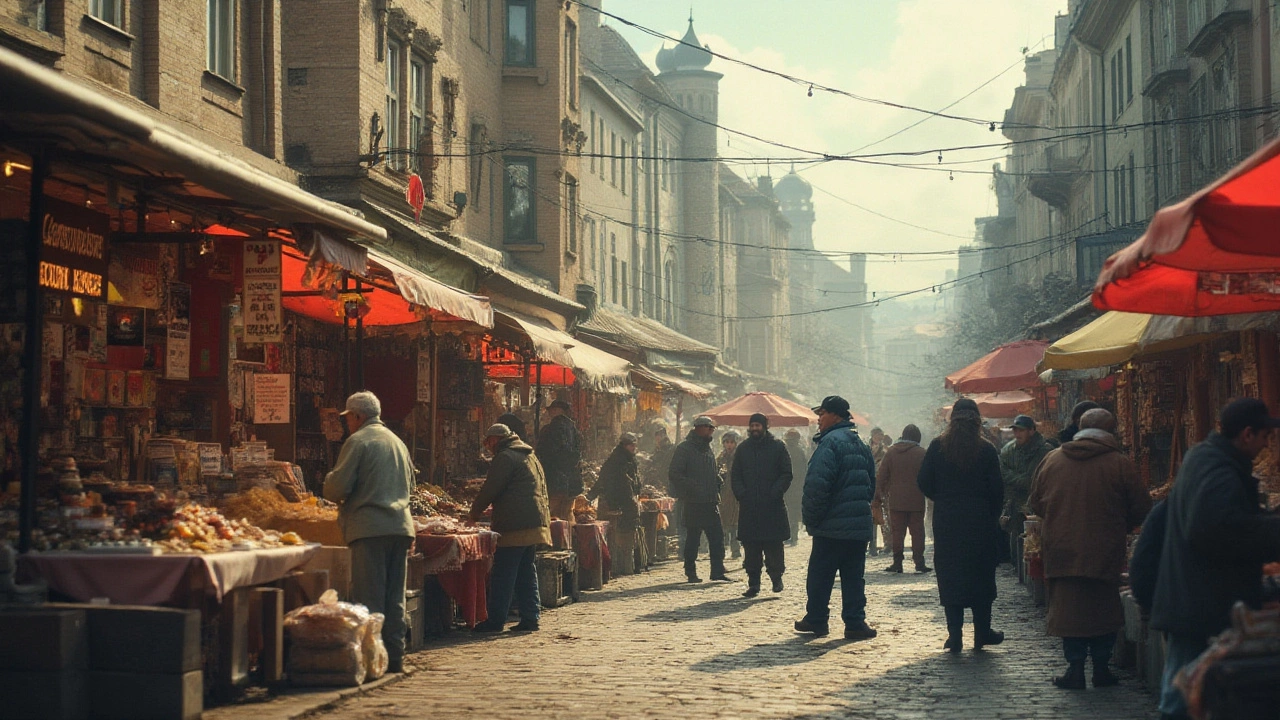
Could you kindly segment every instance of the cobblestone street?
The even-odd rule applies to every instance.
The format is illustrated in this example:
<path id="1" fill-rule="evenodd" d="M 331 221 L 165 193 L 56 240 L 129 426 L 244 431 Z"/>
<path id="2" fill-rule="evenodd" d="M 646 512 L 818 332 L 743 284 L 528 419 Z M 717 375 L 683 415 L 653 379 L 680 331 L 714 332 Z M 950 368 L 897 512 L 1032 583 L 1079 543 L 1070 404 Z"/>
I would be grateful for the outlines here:
<path id="1" fill-rule="evenodd" d="M 583 602 L 543 613 L 540 632 L 479 639 L 462 632 L 409 659 L 417 672 L 400 682 L 348 700 L 318 716 L 329 719 L 444 717 L 526 718 L 743 717 L 782 718 L 1050 718 L 1131 719 L 1156 717 L 1153 697 L 1126 671 L 1120 687 L 1069 693 L 1050 686 L 1049 678 L 1061 670 L 1060 641 L 1044 636 L 1042 616 L 1006 565 L 1001 567 L 994 625 L 1007 633 L 1004 645 L 977 652 L 971 649 L 972 632 L 966 632 L 966 650 L 958 656 L 942 652 L 945 630 L 932 575 L 883 574 L 884 557 L 868 559 L 869 622 L 880 634 L 869 642 L 851 643 L 841 638 L 837 601 L 831 636 L 814 640 L 794 633 L 790 625 L 803 614 L 803 583 L 809 542 L 806 537 L 797 548 L 788 548 L 787 590 L 743 599 L 744 573 L 731 562 L 732 583 L 683 584 L 680 563 L 666 562 L 646 575 L 615 579 L 603 591 L 583 593 Z"/>

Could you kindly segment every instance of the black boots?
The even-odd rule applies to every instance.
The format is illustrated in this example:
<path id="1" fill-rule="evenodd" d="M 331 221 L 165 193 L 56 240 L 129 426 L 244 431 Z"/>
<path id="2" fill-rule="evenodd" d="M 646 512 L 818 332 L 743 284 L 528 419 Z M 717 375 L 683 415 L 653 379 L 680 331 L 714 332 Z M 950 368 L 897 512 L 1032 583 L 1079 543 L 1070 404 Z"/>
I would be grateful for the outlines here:
<path id="1" fill-rule="evenodd" d="M 904 572 L 903 565 L 900 560 L 895 560 L 895 562 L 888 567 L 884 568 L 884 572 L 892 573 L 896 573 L 900 574 Z"/>
<path id="2" fill-rule="evenodd" d="M 772 592 L 777 593 L 782 592 L 784 588 L 783 583 L 781 577 L 773 577 L 772 580 Z"/>
<path id="3" fill-rule="evenodd" d="M 923 561 L 917 561 L 915 564 L 915 573 L 927 573 L 932 572 L 932 568 L 928 567 Z"/>
<path id="4" fill-rule="evenodd" d="M 732 579 L 726 574 L 726 570 L 723 564 L 713 564 L 710 578 L 714 581 L 728 581 Z"/>
<path id="5" fill-rule="evenodd" d="M 1086 685 L 1085 683 L 1084 662 L 1074 662 L 1069 665 L 1067 672 L 1064 675 L 1053 678 L 1052 683 L 1059 688 L 1071 690 L 1084 690 Z"/>
<path id="6" fill-rule="evenodd" d="M 686 562 L 684 568 L 688 583 L 699 583 L 703 580 L 697 575 L 696 568 L 696 563 Z"/>
<path id="7" fill-rule="evenodd" d="M 944 644 L 944 648 L 953 654 L 962 652 L 962 629 L 958 628 L 953 629 L 949 628 L 948 638 Z"/>
<path id="8" fill-rule="evenodd" d="M 975 628 L 974 650 L 980 650 L 987 645 L 1000 645 L 1004 640 L 1004 633 L 988 628 L 984 630 Z"/>
<path id="9" fill-rule="evenodd" d="M 816 637 L 822 637 L 829 634 L 829 627 L 825 625 L 820 626 L 812 623 L 804 619 L 794 622 L 794 629 L 798 632 L 807 633 L 811 633 Z"/>
<path id="10" fill-rule="evenodd" d="M 752 598 L 757 596 L 761 589 L 759 578 L 751 578 L 749 582 L 747 590 L 741 595 L 745 598 Z"/>

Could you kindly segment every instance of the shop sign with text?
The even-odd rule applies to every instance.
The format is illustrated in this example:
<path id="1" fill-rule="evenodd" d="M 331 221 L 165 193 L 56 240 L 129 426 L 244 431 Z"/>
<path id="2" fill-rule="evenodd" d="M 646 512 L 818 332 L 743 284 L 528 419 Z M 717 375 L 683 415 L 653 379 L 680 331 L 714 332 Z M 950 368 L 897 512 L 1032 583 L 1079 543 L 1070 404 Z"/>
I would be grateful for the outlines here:
<path id="1" fill-rule="evenodd" d="M 39 269 L 39 284 L 45 289 L 96 300 L 105 300 L 107 295 L 106 275 L 108 266 L 107 235 L 109 231 L 109 218 L 105 215 L 50 198 L 45 198 L 45 211 L 41 219 L 42 253 Z"/>
<path id="2" fill-rule="evenodd" d="M 278 343 L 283 341 L 283 313 L 281 301 L 281 250 L 279 241 L 263 241 L 247 240 L 244 244 L 243 279 L 244 305 L 244 343 L 249 344 Z"/>

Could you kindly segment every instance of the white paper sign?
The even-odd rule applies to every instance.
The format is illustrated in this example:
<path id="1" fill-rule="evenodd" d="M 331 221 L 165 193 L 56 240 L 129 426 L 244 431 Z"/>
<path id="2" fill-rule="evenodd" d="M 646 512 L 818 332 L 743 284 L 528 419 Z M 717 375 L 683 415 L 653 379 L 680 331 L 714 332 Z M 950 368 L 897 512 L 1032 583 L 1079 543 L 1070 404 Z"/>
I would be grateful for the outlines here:
<path id="1" fill-rule="evenodd" d="M 222 471 L 222 450 L 220 444 L 200 443 L 197 447 L 201 471 L 201 475 L 219 475 Z"/>
<path id="2" fill-rule="evenodd" d="M 244 342 L 250 344 L 277 343 L 283 341 L 283 328 L 281 298 L 281 266 L 280 243 L 276 241 L 265 241 L 249 240 L 244 243 L 243 281 L 244 301 Z"/>
<path id="3" fill-rule="evenodd" d="M 431 368 L 430 355 L 429 351 L 420 349 L 417 354 L 417 401 L 420 403 L 431 403 Z"/>
<path id="4" fill-rule="evenodd" d="M 166 379 L 178 379 L 185 380 L 190 378 L 190 310 L 191 286 L 183 283 L 171 283 L 169 287 L 171 316 L 167 328 L 166 358 L 164 367 Z"/>
<path id="5" fill-rule="evenodd" d="M 253 415 L 255 424 L 288 424 L 291 420 L 290 406 L 292 374 L 254 374 L 254 394 Z"/>

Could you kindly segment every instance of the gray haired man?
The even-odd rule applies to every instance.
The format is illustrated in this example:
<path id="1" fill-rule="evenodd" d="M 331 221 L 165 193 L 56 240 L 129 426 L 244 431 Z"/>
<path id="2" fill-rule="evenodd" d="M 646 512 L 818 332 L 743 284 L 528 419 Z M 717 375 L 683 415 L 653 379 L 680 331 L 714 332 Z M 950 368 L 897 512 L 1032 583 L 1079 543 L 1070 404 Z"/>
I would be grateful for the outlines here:
<path id="1" fill-rule="evenodd" d="M 405 612 L 407 557 L 416 535 L 408 503 L 415 484 L 413 467 L 407 447 L 380 419 L 380 401 L 372 392 L 362 391 L 348 397 L 343 415 L 350 434 L 342 447 L 336 464 L 324 481 L 323 494 L 326 499 L 339 503 L 339 520 L 345 542 L 351 549 L 352 600 L 384 615 L 383 639 L 388 651 L 390 672 L 401 672 L 407 627 Z"/>

